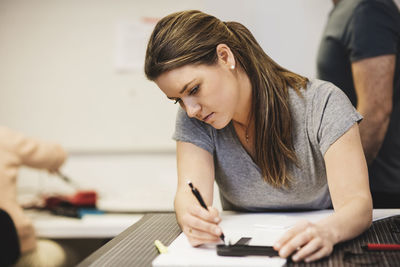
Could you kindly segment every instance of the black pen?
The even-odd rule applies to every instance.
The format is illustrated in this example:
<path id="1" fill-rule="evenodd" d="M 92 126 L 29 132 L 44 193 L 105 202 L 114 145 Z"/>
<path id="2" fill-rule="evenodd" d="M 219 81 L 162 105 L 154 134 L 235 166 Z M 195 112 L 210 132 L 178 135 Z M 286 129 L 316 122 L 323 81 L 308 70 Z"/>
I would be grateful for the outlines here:
<path id="1" fill-rule="evenodd" d="M 76 189 L 79 187 L 78 185 L 67 176 L 59 171 L 58 169 L 55 173 L 59 177 L 65 182 L 70 185 Z"/>
<path id="2" fill-rule="evenodd" d="M 193 185 L 189 180 L 188 182 L 187 182 L 190 187 L 192 192 L 196 198 L 199 202 L 201 206 L 207 210 L 209 210 L 208 209 L 200 193 Z M 225 237 L 223 233 L 221 233 L 220 238 L 225 244 Z"/>

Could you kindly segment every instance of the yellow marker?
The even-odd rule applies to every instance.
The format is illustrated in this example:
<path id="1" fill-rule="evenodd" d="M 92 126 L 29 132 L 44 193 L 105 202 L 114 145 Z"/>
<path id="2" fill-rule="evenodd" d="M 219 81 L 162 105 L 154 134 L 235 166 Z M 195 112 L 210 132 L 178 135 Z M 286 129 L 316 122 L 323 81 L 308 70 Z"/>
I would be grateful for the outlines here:
<path id="1" fill-rule="evenodd" d="M 163 245 L 161 241 L 157 240 L 155 240 L 154 243 L 158 250 L 160 254 L 167 253 L 168 250 L 166 246 Z"/>

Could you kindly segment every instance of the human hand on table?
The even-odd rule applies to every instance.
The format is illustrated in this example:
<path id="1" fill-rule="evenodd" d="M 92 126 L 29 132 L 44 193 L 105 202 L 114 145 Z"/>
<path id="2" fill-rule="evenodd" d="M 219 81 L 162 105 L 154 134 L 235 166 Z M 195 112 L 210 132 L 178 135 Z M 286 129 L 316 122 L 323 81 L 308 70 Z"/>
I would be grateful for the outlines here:
<path id="1" fill-rule="evenodd" d="M 194 205 L 189 207 L 185 213 L 181 216 L 180 225 L 182 230 L 188 238 L 189 242 L 192 246 L 198 246 L 207 243 L 216 243 L 220 241 L 220 237 L 222 230 L 218 225 L 221 220 L 218 210 L 215 208 L 210 206 L 207 210 L 199 205 Z"/>
<path id="2" fill-rule="evenodd" d="M 303 260 L 307 262 L 314 261 L 324 257 L 330 255 L 333 249 L 334 244 L 335 244 L 332 232 L 324 227 L 315 223 L 312 223 L 308 221 L 299 221 L 294 227 L 289 230 L 275 243 L 274 247 L 279 253 L 280 257 L 286 258 L 291 256 L 293 261 L 299 261 Z"/>

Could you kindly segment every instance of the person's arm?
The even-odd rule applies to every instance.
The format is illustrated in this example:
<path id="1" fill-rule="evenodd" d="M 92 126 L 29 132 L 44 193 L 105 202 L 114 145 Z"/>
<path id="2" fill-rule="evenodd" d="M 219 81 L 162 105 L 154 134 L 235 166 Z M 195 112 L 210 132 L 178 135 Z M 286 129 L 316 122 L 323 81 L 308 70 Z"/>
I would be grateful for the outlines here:
<path id="1" fill-rule="evenodd" d="M 335 212 L 331 215 L 316 223 L 313 223 L 304 221 L 297 224 L 283 235 L 274 246 L 279 251 L 280 257 L 287 257 L 292 254 L 293 260 L 298 261 L 302 260 L 309 261 L 313 261 L 329 255 L 332 251 L 333 247 L 336 243 L 351 239 L 357 236 L 367 229 L 372 224 L 372 200 L 369 188 L 367 167 L 360 140 L 358 125 L 354 124 L 348 131 L 329 147 L 324 157 L 326 166 L 328 183 L 330 194 Z"/>
<path id="2" fill-rule="evenodd" d="M 65 151 L 61 145 L 54 143 L 47 142 L 35 139 L 24 135 L 18 132 L 5 127 L 0 127 L 0 139 L 7 141 L 3 142 L 0 142 L 0 148 L 5 151 L 8 151 L 8 154 L 16 158 L 16 164 L 19 166 L 25 165 L 33 168 L 44 169 L 51 171 L 57 171 L 66 159 L 67 155 Z"/>
<path id="3" fill-rule="evenodd" d="M 18 132 L 2 127 L 1 129 L 1 137 L 7 139 L 7 144 L 1 145 L 11 153 L 18 157 L 19 161 L 19 165 L 25 165 L 33 168 L 46 169 L 50 171 L 55 171 L 59 169 L 66 159 L 67 156 L 65 151 L 61 145 L 54 143 L 47 142 L 28 137 Z"/>
<path id="4" fill-rule="evenodd" d="M 178 182 L 177 190 L 174 202 L 177 220 L 182 230 L 186 235 L 191 245 L 196 246 L 206 243 L 214 242 L 218 242 L 221 230 L 217 224 L 221 221 L 217 209 L 211 207 L 213 200 L 214 172 L 214 164 L 212 155 L 209 152 L 190 143 L 177 141 L 177 148 Z M 186 181 L 191 181 L 195 187 L 199 190 L 207 206 L 209 211 L 203 208 L 192 193 Z"/>
<path id="5" fill-rule="evenodd" d="M 395 67 L 395 55 L 385 55 L 366 59 L 358 61 L 352 63 L 352 71 L 355 88 L 357 96 L 357 109 L 364 118 L 360 125 L 360 134 L 364 151 L 368 164 L 372 163 L 378 153 L 386 134 L 389 123 L 392 110 L 393 87 L 393 83 Z"/>

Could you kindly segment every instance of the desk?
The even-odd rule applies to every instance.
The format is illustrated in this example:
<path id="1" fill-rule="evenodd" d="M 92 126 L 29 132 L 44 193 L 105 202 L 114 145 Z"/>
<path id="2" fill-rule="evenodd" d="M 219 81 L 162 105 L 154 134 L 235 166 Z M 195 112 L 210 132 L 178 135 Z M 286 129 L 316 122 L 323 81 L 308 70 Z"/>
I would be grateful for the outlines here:
<path id="1" fill-rule="evenodd" d="M 155 239 L 161 240 L 165 245 L 169 245 L 181 232 L 176 222 L 174 213 L 147 214 L 139 221 L 127 229 L 91 255 L 78 265 L 78 267 L 95 266 L 150 266 L 154 258 L 159 255 L 153 243 Z M 365 233 L 353 240 L 336 245 L 333 252 L 330 257 L 313 263 L 294 263 L 289 260 L 285 266 L 360 266 L 360 264 L 371 266 L 393 266 L 393 262 L 400 263 L 400 252 L 368 252 L 367 256 L 361 249 L 361 245 L 369 242 L 380 243 L 398 243 L 400 240 L 400 229 L 394 228 L 393 223 L 394 219 L 400 220 L 400 216 L 375 221 L 371 227 Z M 374 210 L 374 218 L 400 214 L 400 210 Z"/>
<path id="2" fill-rule="evenodd" d="M 44 211 L 39 211 L 29 210 L 25 212 L 32 220 L 37 236 L 41 238 L 58 239 L 76 239 L 89 238 L 108 239 L 113 238 L 133 224 L 140 220 L 143 216 L 143 214 L 119 214 L 115 213 L 94 215 L 86 215 L 82 217 L 82 219 L 51 215 L 51 213 Z"/>

